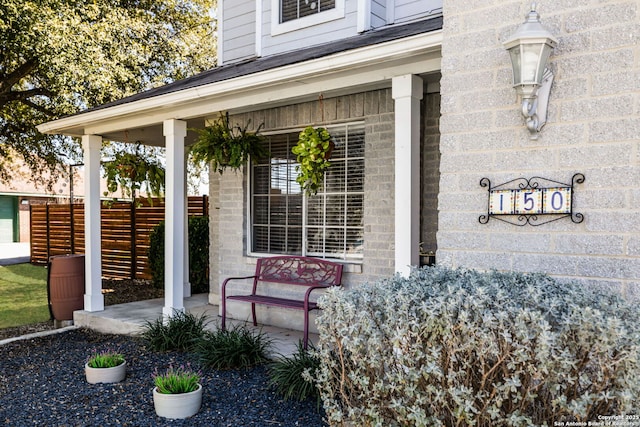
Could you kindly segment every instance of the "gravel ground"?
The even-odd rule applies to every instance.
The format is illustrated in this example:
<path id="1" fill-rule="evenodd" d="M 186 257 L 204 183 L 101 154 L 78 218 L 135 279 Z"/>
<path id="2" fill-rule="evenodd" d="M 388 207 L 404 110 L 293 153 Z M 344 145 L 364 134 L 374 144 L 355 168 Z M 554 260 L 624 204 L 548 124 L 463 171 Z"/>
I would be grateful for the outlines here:
<path id="1" fill-rule="evenodd" d="M 42 337 L 11 342 L 0 346 L 0 424 L 16 427 L 25 426 L 267 426 L 324 426 L 323 415 L 316 410 L 315 402 L 285 401 L 268 387 L 266 369 L 262 367 L 239 371 L 203 371 L 202 384 L 204 388 L 202 408 L 198 414 L 185 420 L 169 420 L 156 416 L 152 396 L 153 381 L 151 375 L 156 368 L 161 371 L 169 367 L 189 364 L 196 369 L 199 365 L 193 355 L 178 352 L 156 353 L 146 349 L 143 341 L 134 337 L 102 334 L 86 329 L 76 329 Z M 128 364 L 127 377 L 122 383 L 89 385 L 84 379 L 84 362 L 93 350 L 116 349 L 124 354 Z"/>

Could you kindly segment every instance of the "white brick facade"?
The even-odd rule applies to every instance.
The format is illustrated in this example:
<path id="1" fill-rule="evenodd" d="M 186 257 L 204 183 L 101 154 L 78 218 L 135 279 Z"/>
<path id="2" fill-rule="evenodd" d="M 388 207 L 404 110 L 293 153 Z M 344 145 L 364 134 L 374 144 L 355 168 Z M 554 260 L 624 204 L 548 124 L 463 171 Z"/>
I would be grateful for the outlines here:
<path id="1" fill-rule="evenodd" d="M 560 41 L 549 62 L 556 76 L 551 92 L 548 121 L 537 140 L 530 140 L 511 86 L 510 58 L 501 44 L 523 21 L 530 7 L 527 2 L 481 1 L 444 1 L 441 94 L 441 149 L 438 242 L 438 260 L 449 265 L 488 269 L 546 272 L 559 277 L 612 286 L 631 298 L 640 296 L 640 216 L 638 211 L 640 172 L 640 51 L 640 1 L 577 2 L 566 0 L 538 2 L 538 9 L 544 26 Z M 585 174 L 585 182 L 576 186 L 575 210 L 585 215 L 584 223 L 576 224 L 567 219 L 536 227 L 520 227 L 493 220 L 483 226 L 477 219 L 487 208 L 487 191 L 479 186 L 480 179 L 487 176 L 495 185 L 515 178 L 540 176 L 568 183 L 576 172 Z"/>

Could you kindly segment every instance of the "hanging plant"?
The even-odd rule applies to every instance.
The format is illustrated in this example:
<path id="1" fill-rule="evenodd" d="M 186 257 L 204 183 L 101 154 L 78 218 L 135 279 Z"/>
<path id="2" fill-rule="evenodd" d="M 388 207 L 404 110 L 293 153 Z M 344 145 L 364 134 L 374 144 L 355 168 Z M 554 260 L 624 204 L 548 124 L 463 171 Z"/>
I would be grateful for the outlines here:
<path id="1" fill-rule="evenodd" d="M 102 166 L 107 184 L 107 190 L 112 193 L 116 192 L 120 188 L 124 197 L 135 198 L 137 193 L 141 190 L 145 191 L 151 196 L 159 197 L 163 195 L 165 184 L 165 171 L 164 167 L 158 158 L 152 154 L 145 151 L 138 142 L 134 152 L 124 151 L 119 151 L 113 154 L 113 159 L 102 163 Z"/>
<path id="2" fill-rule="evenodd" d="M 322 127 L 315 128 L 310 126 L 306 128 L 300 133 L 297 145 L 292 148 L 292 153 L 296 155 L 299 164 L 296 168 L 298 175 L 296 180 L 308 195 L 315 195 L 323 183 L 325 172 L 330 165 L 329 159 L 334 146 L 330 133 L 326 129 Z"/>
<path id="3" fill-rule="evenodd" d="M 190 155 L 195 163 L 211 164 L 212 168 L 222 174 L 225 168 L 238 169 L 244 166 L 251 157 L 254 162 L 269 155 L 264 145 L 264 137 L 258 134 L 262 126 L 261 124 L 255 132 L 247 131 L 250 123 L 250 119 L 243 128 L 238 125 L 230 126 L 228 112 L 216 120 L 213 125 L 200 129 L 195 129 L 200 135 L 190 150 Z"/>

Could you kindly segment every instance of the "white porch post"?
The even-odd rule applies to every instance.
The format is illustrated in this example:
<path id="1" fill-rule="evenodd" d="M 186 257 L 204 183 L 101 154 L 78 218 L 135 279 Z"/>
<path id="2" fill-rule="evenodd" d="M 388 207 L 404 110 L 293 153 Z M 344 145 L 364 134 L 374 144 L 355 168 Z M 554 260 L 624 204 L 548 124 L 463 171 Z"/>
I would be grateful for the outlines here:
<path id="1" fill-rule="evenodd" d="M 191 286 L 189 280 L 189 262 L 188 223 L 188 189 L 186 176 L 187 170 L 187 162 L 188 147 L 185 146 L 184 165 L 184 170 L 183 179 L 184 183 L 183 187 L 184 195 L 184 213 L 185 217 L 184 226 L 184 261 L 183 263 L 184 267 L 183 289 L 184 297 L 191 297 Z"/>
<path id="2" fill-rule="evenodd" d="M 395 102 L 395 271 L 407 277 L 411 266 L 419 265 L 420 201 L 420 101 L 423 96 L 423 82 L 420 77 L 413 75 L 405 75 L 392 78 L 392 96 Z"/>
<path id="3" fill-rule="evenodd" d="M 172 316 L 175 311 L 184 311 L 183 299 L 184 291 L 184 265 L 185 257 L 184 253 L 185 213 L 184 205 L 185 201 L 185 150 L 186 122 L 178 120 L 164 120 L 163 129 L 166 145 L 166 155 L 165 208 L 165 304 L 163 308 L 163 315 L 165 319 Z"/>
<path id="4" fill-rule="evenodd" d="M 102 293 L 101 266 L 101 211 L 100 188 L 100 153 L 102 142 L 102 137 L 98 135 L 84 135 L 81 140 L 84 153 L 84 190 L 85 198 L 84 202 L 85 212 L 84 216 L 85 230 L 85 281 L 84 310 L 91 312 L 104 310 L 104 297 Z"/>

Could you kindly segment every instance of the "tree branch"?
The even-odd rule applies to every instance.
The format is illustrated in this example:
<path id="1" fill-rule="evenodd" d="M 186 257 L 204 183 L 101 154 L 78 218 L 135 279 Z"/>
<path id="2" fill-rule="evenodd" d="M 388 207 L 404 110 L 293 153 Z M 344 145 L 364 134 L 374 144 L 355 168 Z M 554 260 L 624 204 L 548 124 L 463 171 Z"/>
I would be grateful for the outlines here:
<path id="1" fill-rule="evenodd" d="M 55 112 L 42 106 L 38 105 L 27 99 L 23 99 L 22 102 L 38 111 L 39 111 L 46 115 L 50 117 L 56 116 Z"/>
<path id="2" fill-rule="evenodd" d="M 23 78 L 30 74 L 38 65 L 39 62 L 38 59 L 33 58 L 28 60 L 17 68 L 12 72 L 1 78 L 0 83 L 0 94 L 11 92 L 11 88 Z"/>

